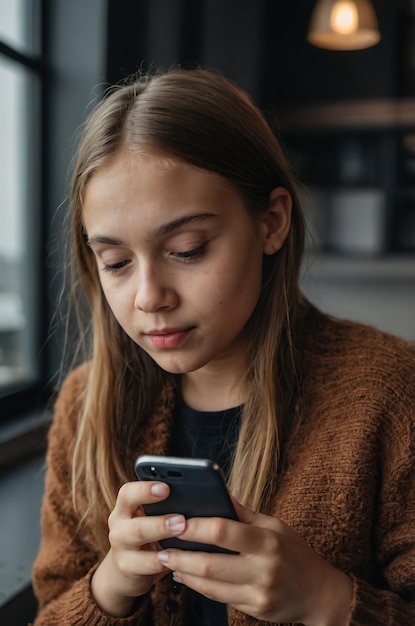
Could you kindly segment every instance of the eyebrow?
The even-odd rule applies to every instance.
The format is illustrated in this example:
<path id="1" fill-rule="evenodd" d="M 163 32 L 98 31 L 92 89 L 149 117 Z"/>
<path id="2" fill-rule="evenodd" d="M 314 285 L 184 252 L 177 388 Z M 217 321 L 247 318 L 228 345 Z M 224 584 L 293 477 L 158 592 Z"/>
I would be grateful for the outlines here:
<path id="1" fill-rule="evenodd" d="M 146 238 L 147 241 L 165 236 L 186 225 L 219 217 L 218 215 L 213 213 L 199 213 L 185 216 L 158 226 L 150 231 Z M 124 245 L 124 241 L 120 239 L 98 234 L 87 238 L 87 244 L 91 247 L 98 244 L 105 244 L 117 246 L 118 245 Z"/>

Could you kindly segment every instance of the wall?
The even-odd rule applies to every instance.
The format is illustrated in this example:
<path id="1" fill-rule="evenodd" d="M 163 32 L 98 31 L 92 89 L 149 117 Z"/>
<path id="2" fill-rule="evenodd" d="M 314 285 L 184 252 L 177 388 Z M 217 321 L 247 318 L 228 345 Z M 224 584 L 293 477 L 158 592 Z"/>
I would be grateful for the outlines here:
<path id="1" fill-rule="evenodd" d="M 67 223 L 67 196 L 71 163 L 76 143 L 77 132 L 94 102 L 101 96 L 105 81 L 107 6 L 106 0 L 54 0 L 49 6 L 48 24 L 49 40 L 48 54 L 51 79 L 49 92 L 47 96 L 48 123 L 47 142 L 47 198 L 48 204 L 47 237 L 49 244 L 47 267 L 49 290 L 49 318 L 52 322 L 51 339 L 48 344 L 48 367 L 50 376 L 56 378 L 56 372 L 60 369 L 64 340 L 64 332 L 57 309 L 57 304 L 62 287 L 63 275 L 63 254 L 65 243 L 63 232 Z"/>
<path id="2" fill-rule="evenodd" d="M 358 98 L 380 98 L 412 95 L 414 82 L 409 80 L 404 71 L 409 69 L 403 60 L 406 42 L 413 32 L 410 10 L 411 0 L 374 0 L 382 37 L 379 44 L 367 50 L 347 52 L 326 51 L 310 45 L 306 40 L 307 30 L 315 0 L 142 0 L 109 0 L 108 82 L 116 82 L 125 75 L 152 64 L 168 66 L 173 63 L 190 64 L 196 62 L 219 69 L 239 83 L 264 107 L 275 107 L 288 102 L 307 103 L 340 99 L 347 100 Z"/>

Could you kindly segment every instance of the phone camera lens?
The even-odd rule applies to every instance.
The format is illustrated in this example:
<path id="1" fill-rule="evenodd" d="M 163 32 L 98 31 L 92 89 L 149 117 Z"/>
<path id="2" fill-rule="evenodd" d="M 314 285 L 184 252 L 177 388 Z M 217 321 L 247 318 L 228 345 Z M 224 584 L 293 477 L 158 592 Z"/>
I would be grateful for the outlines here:
<path id="1" fill-rule="evenodd" d="M 156 478 L 158 476 L 158 472 L 156 467 L 154 466 L 144 466 L 143 470 L 146 475 L 152 478 Z"/>

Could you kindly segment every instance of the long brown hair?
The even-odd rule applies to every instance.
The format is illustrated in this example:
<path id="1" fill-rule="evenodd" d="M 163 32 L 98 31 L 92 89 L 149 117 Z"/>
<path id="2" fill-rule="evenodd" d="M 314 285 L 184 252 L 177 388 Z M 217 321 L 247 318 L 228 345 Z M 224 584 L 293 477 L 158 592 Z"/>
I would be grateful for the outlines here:
<path id="1" fill-rule="evenodd" d="M 304 219 L 297 195 L 295 181 L 282 149 L 265 118 L 244 92 L 216 72 L 200 69 L 189 70 L 175 69 L 152 76 L 137 77 L 126 84 L 111 88 L 85 124 L 74 167 L 71 188 L 71 214 L 73 277 L 73 292 L 79 286 L 87 305 L 87 321 L 81 319 L 81 335 L 89 321 L 91 335 L 85 358 L 90 360 L 89 375 L 74 453 L 73 472 L 73 493 L 76 504 L 78 491 L 85 493 L 89 508 L 82 513 L 98 520 L 104 502 L 109 512 L 113 508 L 118 489 L 123 482 L 132 479 L 131 461 L 133 436 L 153 410 L 163 386 L 169 383 L 175 384 L 174 377 L 164 371 L 124 333 L 110 311 L 102 292 L 94 259 L 86 243 L 82 220 L 82 205 L 86 186 L 93 173 L 124 149 L 151 145 L 198 167 L 215 172 L 227 179 L 242 196 L 247 210 L 252 216 L 268 207 L 271 190 L 278 186 L 287 187 L 293 198 L 292 223 L 288 237 L 281 250 L 271 257 L 264 257 L 262 291 L 256 308 L 246 328 L 250 367 L 247 373 L 250 395 L 244 407 L 238 444 L 230 480 L 230 488 L 236 497 L 251 508 L 268 513 L 277 479 L 284 425 L 292 416 L 301 381 L 301 361 L 298 357 L 298 331 L 301 325 L 303 305 L 298 285 L 300 267 L 304 244 Z M 102 528 L 102 549 L 107 546 L 106 529 Z"/>

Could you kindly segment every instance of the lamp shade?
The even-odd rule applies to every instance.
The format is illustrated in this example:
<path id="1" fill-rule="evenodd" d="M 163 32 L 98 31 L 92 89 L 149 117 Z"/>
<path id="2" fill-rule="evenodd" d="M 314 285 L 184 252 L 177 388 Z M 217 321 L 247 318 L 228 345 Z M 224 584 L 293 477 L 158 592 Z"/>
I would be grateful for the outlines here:
<path id="1" fill-rule="evenodd" d="M 335 50 L 355 50 L 367 48 L 373 46 L 381 40 L 376 13 L 370 0 L 317 0 L 311 17 L 307 40 L 314 46 Z"/>

